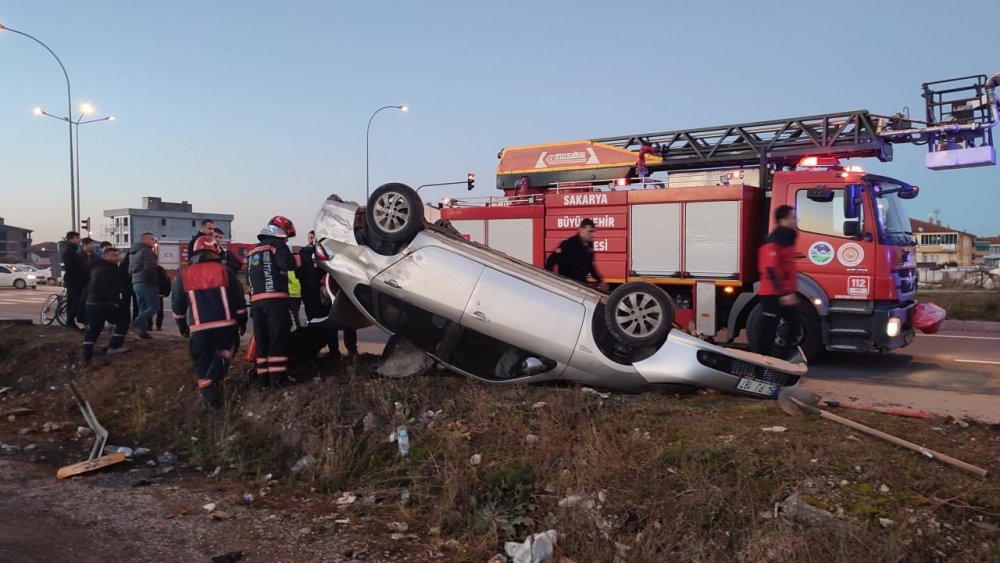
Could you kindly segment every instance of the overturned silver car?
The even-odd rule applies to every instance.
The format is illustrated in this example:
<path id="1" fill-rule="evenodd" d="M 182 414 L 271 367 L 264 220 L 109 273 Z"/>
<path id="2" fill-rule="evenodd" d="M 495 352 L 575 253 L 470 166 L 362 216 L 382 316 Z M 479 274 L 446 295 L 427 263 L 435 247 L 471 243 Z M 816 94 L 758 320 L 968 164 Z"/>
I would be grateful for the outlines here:
<path id="1" fill-rule="evenodd" d="M 673 326 L 674 305 L 667 294 L 650 283 L 625 283 L 607 295 L 462 238 L 445 225 L 426 224 L 419 195 L 405 184 L 385 184 L 373 192 L 365 209 L 332 195 L 325 201 L 315 223 L 318 262 L 338 287 L 330 320 L 343 327 L 360 328 L 373 324 L 394 335 L 389 348 L 395 348 L 401 339 L 451 370 L 485 381 L 526 383 L 563 379 L 606 388 L 637 391 L 660 385 L 700 387 L 755 397 L 775 397 L 783 386 L 795 385 L 806 370 L 805 365 L 726 348 L 700 340 Z"/>

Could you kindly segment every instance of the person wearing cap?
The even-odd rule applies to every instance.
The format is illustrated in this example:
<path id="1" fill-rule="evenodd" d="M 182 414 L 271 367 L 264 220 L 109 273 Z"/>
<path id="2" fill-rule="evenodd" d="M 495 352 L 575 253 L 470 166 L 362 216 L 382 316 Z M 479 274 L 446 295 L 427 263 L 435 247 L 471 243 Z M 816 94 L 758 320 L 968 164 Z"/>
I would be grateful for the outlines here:
<path id="1" fill-rule="evenodd" d="M 290 300 L 288 272 L 295 268 L 295 260 L 287 244 L 288 239 L 295 236 L 295 229 L 291 221 L 282 216 L 274 216 L 258 235 L 259 245 L 249 252 L 247 277 L 250 285 L 250 305 L 256 349 L 255 367 L 259 385 L 281 387 L 288 383 L 287 373 L 291 348 L 291 318 L 289 312 Z"/>
<path id="2" fill-rule="evenodd" d="M 190 338 L 190 348 L 203 408 L 219 409 L 224 401 L 223 378 L 233 355 L 233 343 L 237 336 L 245 333 L 247 321 L 247 312 L 243 286 L 232 272 L 220 260 L 221 249 L 213 237 L 207 235 L 198 238 L 192 248 L 194 252 L 190 259 L 190 265 L 177 276 L 171 296 L 171 308 L 181 334 Z"/>

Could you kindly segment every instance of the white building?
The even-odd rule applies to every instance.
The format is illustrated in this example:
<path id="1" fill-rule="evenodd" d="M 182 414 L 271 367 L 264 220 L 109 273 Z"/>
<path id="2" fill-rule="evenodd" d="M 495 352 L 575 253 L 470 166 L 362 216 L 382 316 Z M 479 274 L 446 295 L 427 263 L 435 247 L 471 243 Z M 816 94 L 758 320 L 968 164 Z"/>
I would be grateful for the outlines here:
<path id="1" fill-rule="evenodd" d="M 234 216 L 229 214 L 194 212 L 192 205 L 186 201 L 175 203 L 162 201 L 160 197 L 142 197 L 142 208 L 109 209 L 104 211 L 104 216 L 110 219 L 110 223 L 104 226 L 104 237 L 117 247 L 127 248 L 134 244 L 143 232 L 152 232 L 158 239 L 186 241 L 199 229 L 202 220 L 209 219 L 215 222 L 216 227 L 224 231 L 226 240 L 231 240 L 231 226 Z"/>

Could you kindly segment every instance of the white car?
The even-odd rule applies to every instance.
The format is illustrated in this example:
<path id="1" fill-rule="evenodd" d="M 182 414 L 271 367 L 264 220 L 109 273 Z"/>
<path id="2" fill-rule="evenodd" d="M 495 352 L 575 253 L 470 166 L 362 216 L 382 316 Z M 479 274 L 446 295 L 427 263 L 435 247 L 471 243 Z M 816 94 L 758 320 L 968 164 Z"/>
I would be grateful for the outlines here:
<path id="1" fill-rule="evenodd" d="M 46 285 L 51 275 L 51 268 L 40 269 L 32 265 L 24 264 L 15 265 L 17 269 L 36 275 L 36 282 L 41 285 Z"/>
<path id="2" fill-rule="evenodd" d="M 36 289 L 38 276 L 30 272 L 24 271 L 13 265 L 8 264 L 0 265 L 0 287 L 13 287 L 17 289 L 24 289 L 29 287 Z"/>

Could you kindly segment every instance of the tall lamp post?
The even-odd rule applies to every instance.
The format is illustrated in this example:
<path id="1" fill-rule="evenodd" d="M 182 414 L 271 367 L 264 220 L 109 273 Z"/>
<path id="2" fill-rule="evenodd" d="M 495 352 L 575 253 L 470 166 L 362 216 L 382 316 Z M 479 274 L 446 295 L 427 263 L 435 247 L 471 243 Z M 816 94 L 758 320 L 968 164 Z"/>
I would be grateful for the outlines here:
<path id="1" fill-rule="evenodd" d="M 111 115 L 96 119 L 92 119 L 84 121 L 85 117 L 94 113 L 95 109 L 90 103 L 82 103 L 79 107 L 79 115 L 77 119 L 73 121 L 72 116 L 66 117 L 60 117 L 49 113 L 45 111 L 40 107 L 36 107 L 33 111 L 34 115 L 51 117 L 58 120 L 64 121 L 68 121 L 75 130 L 75 190 L 75 203 L 74 212 L 79 224 L 75 225 L 73 230 L 78 230 L 82 224 L 83 219 L 81 211 L 81 207 L 82 197 L 80 185 L 80 171 L 81 161 L 79 155 L 80 140 L 79 139 L 79 126 L 92 123 L 115 120 L 115 116 Z"/>
<path id="2" fill-rule="evenodd" d="M 30 34 L 13 29 L 0 24 L 0 31 L 8 31 L 28 38 L 45 48 L 57 61 L 64 75 L 67 91 L 67 115 L 72 115 L 72 101 L 70 81 L 66 70 L 62 62 L 56 54 L 44 43 Z M 70 175 L 71 201 L 71 230 L 76 230 L 78 227 L 77 222 L 75 196 L 74 149 L 73 144 L 73 123 L 67 119 L 68 123 L 69 139 Z"/>
<path id="3" fill-rule="evenodd" d="M 370 129 L 372 121 L 377 114 L 383 110 L 393 108 L 405 112 L 409 109 L 408 105 L 402 104 L 404 105 L 389 105 L 378 108 L 371 116 L 368 122 L 366 134 L 366 203 L 370 192 L 369 167 L 369 147 Z"/>

